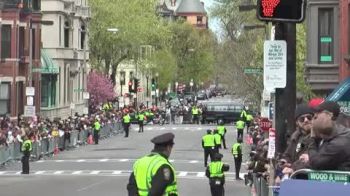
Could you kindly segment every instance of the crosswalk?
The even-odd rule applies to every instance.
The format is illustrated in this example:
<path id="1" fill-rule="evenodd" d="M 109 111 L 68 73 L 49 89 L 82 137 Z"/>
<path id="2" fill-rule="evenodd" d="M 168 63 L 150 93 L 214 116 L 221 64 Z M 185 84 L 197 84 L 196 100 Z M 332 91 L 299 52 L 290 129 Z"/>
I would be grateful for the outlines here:
<path id="1" fill-rule="evenodd" d="M 193 132 L 206 130 L 211 129 L 213 129 L 217 126 L 215 125 L 193 125 L 190 124 L 186 125 L 166 125 L 162 126 L 154 125 L 145 126 L 144 129 L 146 131 L 166 130 L 170 130 L 177 131 L 175 130 L 184 131 L 189 131 Z M 137 125 L 133 125 L 131 129 L 133 131 L 139 131 L 139 127 Z M 232 126 L 226 126 L 231 129 L 231 128 L 234 129 L 234 127 Z"/>
<path id="2" fill-rule="evenodd" d="M 38 171 L 31 171 L 29 175 L 30 176 L 113 176 L 111 177 L 116 176 L 116 177 L 121 176 L 128 176 L 130 175 L 132 171 L 128 170 L 74 170 L 76 171 L 70 170 L 40 170 Z M 175 175 L 179 178 L 197 178 L 195 179 L 208 178 L 205 176 L 205 172 L 183 171 L 177 171 Z M 11 176 L 19 176 L 21 175 L 21 171 L 0 171 L 0 177 Z M 225 175 L 227 179 L 232 179 L 235 177 L 235 173 L 230 172 L 226 172 Z M 246 173 L 242 173 L 240 175 L 242 179 L 245 174 Z"/>

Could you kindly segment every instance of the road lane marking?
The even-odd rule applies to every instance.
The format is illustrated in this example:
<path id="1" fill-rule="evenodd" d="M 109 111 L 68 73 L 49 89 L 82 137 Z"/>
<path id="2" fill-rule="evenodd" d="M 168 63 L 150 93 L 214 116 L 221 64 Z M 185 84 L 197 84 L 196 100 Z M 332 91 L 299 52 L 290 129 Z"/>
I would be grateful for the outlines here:
<path id="1" fill-rule="evenodd" d="M 96 175 L 100 173 L 100 171 L 94 171 L 90 172 L 90 174 Z"/>
<path id="2" fill-rule="evenodd" d="M 66 160 L 57 160 L 54 162 L 61 163 L 59 162 L 64 162 Z"/>
<path id="3" fill-rule="evenodd" d="M 190 161 L 190 163 L 198 163 L 198 161 L 197 160 L 194 160 Z"/>
<path id="4" fill-rule="evenodd" d="M 118 175 L 122 173 L 122 171 L 113 171 L 114 176 L 115 175 Z"/>
<path id="5" fill-rule="evenodd" d="M 163 127 L 159 130 L 165 130 L 165 127 Z"/>
<path id="6" fill-rule="evenodd" d="M 55 171 L 54 174 L 56 175 L 63 174 L 65 172 L 63 171 Z"/>
<path id="7" fill-rule="evenodd" d="M 44 161 L 45 160 L 41 160 L 37 161 L 37 163 L 43 163 Z"/>
<path id="8" fill-rule="evenodd" d="M 85 162 L 87 160 L 80 159 L 82 160 L 77 160 L 77 162 Z"/>
<path id="9" fill-rule="evenodd" d="M 0 171 L 0 175 L 2 175 L 6 173 L 5 171 Z"/>
<path id="10" fill-rule="evenodd" d="M 76 171 L 72 172 L 73 175 L 77 175 L 82 173 L 82 171 Z"/>
<path id="11" fill-rule="evenodd" d="M 99 160 L 99 162 L 106 162 L 110 160 L 108 159 L 103 159 Z"/>
<path id="12" fill-rule="evenodd" d="M 187 176 L 188 172 L 183 171 L 181 172 L 176 176 L 181 177 Z"/>
<path id="13" fill-rule="evenodd" d="M 129 161 L 129 159 L 121 159 L 120 162 L 125 162 Z"/>
<path id="14" fill-rule="evenodd" d="M 33 174 L 38 175 L 45 173 L 45 171 L 38 171 Z"/>
<path id="15" fill-rule="evenodd" d="M 205 172 L 197 172 L 197 175 L 195 176 L 200 177 L 204 177 L 205 176 Z"/>

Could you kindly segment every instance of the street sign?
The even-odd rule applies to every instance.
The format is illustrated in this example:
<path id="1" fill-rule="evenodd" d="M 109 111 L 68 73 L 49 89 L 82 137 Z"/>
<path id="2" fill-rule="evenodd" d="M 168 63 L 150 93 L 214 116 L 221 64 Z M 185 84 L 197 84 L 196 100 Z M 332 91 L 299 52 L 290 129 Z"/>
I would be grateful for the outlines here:
<path id="1" fill-rule="evenodd" d="M 90 99 L 90 95 L 89 92 L 83 92 L 83 99 L 86 100 Z"/>
<path id="2" fill-rule="evenodd" d="M 340 173 L 324 172 L 312 172 L 308 173 L 308 179 L 311 180 L 323 181 L 340 182 L 350 182 L 350 178 L 348 174 L 344 173 Z"/>
<path id="3" fill-rule="evenodd" d="M 29 106 L 33 106 L 34 104 L 34 100 L 33 96 L 27 96 L 27 105 Z"/>
<path id="4" fill-rule="evenodd" d="M 247 74 L 262 74 L 263 72 L 263 68 L 259 67 L 245 67 L 244 69 L 244 73 Z"/>
<path id="5" fill-rule="evenodd" d="M 24 106 L 24 116 L 27 117 L 34 117 L 35 115 L 35 106 Z"/>
<path id="6" fill-rule="evenodd" d="M 265 41 L 264 44 L 264 88 L 269 89 L 281 88 L 285 88 L 286 86 L 287 70 L 287 50 L 286 41 L 282 40 L 277 40 L 279 41 Z"/>
<path id="7" fill-rule="evenodd" d="M 269 138 L 268 151 L 267 158 L 271 159 L 274 158 L 275 154 L 275 139 L 276 141 L 275 133 L 275 129 L 271 128 L 269 130 Z"/>
<path id="8" fill-rule="evenodd" d="M 34 96 L 35 94 L 35 88 L 33 87 L 26 87 L 26 96 Z"/>
<path id="9" fill-rule="evenodd" d="M 262 118 L 260 121 L 260 128 L 265 132 L 269 131 L 270 128 L 272 128 L 272 122 L 267 118 Z"/>

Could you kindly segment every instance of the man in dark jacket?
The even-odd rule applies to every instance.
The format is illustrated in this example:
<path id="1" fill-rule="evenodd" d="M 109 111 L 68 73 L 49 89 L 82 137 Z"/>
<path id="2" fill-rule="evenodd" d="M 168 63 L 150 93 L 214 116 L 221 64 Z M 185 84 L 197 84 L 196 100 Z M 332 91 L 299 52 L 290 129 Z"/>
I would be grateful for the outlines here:
<path id="1" fill-rule="evenodd" d="M 306 168 L 307 166 L 304 161 L 300 160 L 299 159 L 302 154 L 307 153 L 308 148 L 311 142 L 310 134 L 312 127 L 312 121 L 314 113 L 314 110 L 305 104 L 301 104 L 296 108 L 295 115 L 297 129 L 292 135 L 290 139 L 289 144 L 282 157 L 285 159 L 280 161 L 286 163 L 285 165 L 290 168 L 294 171 L 299 169 Z"/>
<path id="2" fill-rule="evenodd" d="M 350 153 L 349 149 L 350 143 L 350 129 L 336 123 L 337 118 L 340 112 L 340 108 L 338 104 L 334 102 L 328 101 L 324 102 L 316 108 L 316 112 L 312 123 L 313 127 L 311 134 L 311 138 L 312 138 L 308 153 L 308 156 L 305 156 L 306 161 L 308 158 L 311 169 L 322 170 L 333 170 L 350 171 Z"/>

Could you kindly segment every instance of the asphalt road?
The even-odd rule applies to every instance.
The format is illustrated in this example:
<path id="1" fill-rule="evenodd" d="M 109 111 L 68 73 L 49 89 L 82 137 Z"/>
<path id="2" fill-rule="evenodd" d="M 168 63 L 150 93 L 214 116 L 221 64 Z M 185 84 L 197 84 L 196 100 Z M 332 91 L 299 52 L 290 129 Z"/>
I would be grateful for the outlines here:
<path id="1" fill-rule="evenodd" d="M 151 125 L 146 125 L 144 133 L 137 133 L 137 126 L 133 125 L 131 133 L 129 138 L 124 138 L 122 134 L 101 141 L 99 145 L 90 145 L 84 146 L 71 150 L 62 152 L 54 157 L 35 162 L 31 162 L 31 174 L 26 176 L 20 175 L 21 166 L 20 162 L 11 165 L 0 171 L 0 195 L 5 196 L 35 196 L 39 195 L 62 196 L 94 196 L 127 195 L 126 187 L 133 163 L 136 159 L 148 153 L 152 150 L 153 146 L 150 139 L 156 135 L 167 132 L 173 132 L 175 135 L 175 144 L 170 159 L 177 171 L 179 191 L 180 195 L 191 195 L 210 196 L 210 191 L 208 181 L 204 174 L 205 170 L 203 162 L 203 151 L 201 147 L 201 138 L 208 128 L 214 128 L 214 126 L 208 125 L 167 125 L 163 126 Z M 231 169 L 226 175 L 226 195 L 231 195 L 244 196 L 249 195 L 248 189 L 243 182 L 234 180 L 234 167 L 233 158 L 230 152 L 230 147 L 234 144 L 236 133 L 234 126 L 227 126 L 228 130 L 226 139 L 229 149 L 220 151 L 225 155 L 223 161 L 230 164 Z"/>

